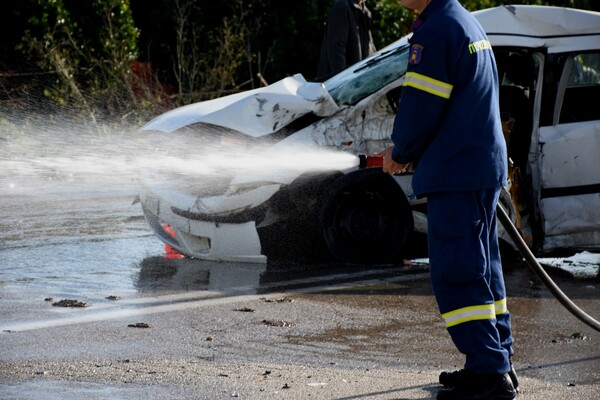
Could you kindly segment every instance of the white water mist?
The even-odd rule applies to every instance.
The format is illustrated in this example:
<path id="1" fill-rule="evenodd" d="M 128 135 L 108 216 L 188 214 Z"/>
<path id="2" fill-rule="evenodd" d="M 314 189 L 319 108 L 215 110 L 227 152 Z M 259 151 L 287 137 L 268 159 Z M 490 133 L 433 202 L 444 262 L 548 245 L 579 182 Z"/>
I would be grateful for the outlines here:
<path id="1" fill-rule="evenodd" d="M 358 165 L 358 158 L 353 154 L 315 146 L 300 145 L 271 149 L 271 145 L 231 146 L 224 148 L 215 142 L 214 136 L 206 138 L 200 133 L 191 137 L 171 134 L 147 134 L 138 132 L 135 127 L 121 127 L 99 134 L 90 133 L 75 124 L 22 126 L 18 135 L 7 132 L 0 134 L 0 191 L 4 193 L 26 190 L 33 194 L 55 189 L 93 183 L 97 190 L 119 187 L 134 188 L 140 172 L 147 170 L 159 171 L 166 176 L 178 175 L 187 178 L 198 178 L 200 184 L 203 177 L 230 177 L 238 173 L 255 174 L 276 172 L 291 173 L 313 172 L 350 169 Z"/>

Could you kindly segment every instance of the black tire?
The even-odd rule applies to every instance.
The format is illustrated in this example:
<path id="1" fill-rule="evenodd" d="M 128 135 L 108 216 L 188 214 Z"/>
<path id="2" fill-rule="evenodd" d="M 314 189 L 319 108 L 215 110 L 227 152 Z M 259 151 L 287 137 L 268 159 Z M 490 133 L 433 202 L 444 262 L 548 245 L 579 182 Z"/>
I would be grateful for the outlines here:
<path id="1" fill-rule="evenodd" d="M 408 236 L 413 230 L 413 221 L 411 209 L 406 196 L 401 188 L 390 175 L 383 173 L 381 169 L 365 169 L 343 176 L 335 181 L 322 194 L 319 210 L 319 229 L 329 253 L 335 260 L 350 263 L 377 264 L 393 264 L 401 261 L 404 247 Z"/>

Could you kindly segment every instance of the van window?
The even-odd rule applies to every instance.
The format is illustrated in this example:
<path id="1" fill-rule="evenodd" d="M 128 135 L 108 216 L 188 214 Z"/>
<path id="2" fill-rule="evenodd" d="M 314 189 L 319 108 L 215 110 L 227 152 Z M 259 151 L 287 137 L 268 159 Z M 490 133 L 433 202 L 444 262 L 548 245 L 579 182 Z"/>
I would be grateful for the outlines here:
<path id="1" fill-rule="evenodd" d="M 600 53 L 586 53 L 573 56 L 572 66 L 563 99 L 560 115 L 559 123 L 567 123 L 588 121 L 600 119 L 600 107 L 597 106 L 600 99 Z"/>
<path id="2" fill-rule="evenodd" d="M 588 54 L 581 54 L 574 57 L 573 67 L 570 75 L 568 87 L 591 86 L 596 85 L 600 85 L 600 53 L 592 53 Z"/>

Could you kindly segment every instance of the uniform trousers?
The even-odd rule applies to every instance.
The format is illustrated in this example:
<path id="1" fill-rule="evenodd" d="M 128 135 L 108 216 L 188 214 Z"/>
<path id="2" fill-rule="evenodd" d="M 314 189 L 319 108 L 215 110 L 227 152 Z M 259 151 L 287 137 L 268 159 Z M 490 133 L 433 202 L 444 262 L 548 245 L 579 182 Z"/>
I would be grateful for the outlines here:
<path id="1" fill-rule="evenodd" d="M 513 354 L 510 314 L 506 305 L 506 293 L 498 242 L 496 208 L 501 188 L 480 190 L 437 193 L 427 194 L 428 220 L 428 239 L 431 281 L 438 306 L 446 327 L 457 349 L 467 357 L 464 368 L 477 373 L 507 373 L 510 368 L 510 358 Z"/>

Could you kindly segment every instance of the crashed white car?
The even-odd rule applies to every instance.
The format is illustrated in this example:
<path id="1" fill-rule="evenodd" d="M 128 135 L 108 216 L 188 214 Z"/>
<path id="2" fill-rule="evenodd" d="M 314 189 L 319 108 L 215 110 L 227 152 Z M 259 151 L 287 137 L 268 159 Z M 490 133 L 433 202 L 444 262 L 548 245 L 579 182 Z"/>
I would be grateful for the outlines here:
<path id="1" fill-rule="evenodd" d="M 375 168 L 359 169 L 357 154 L 371 154 L 387 148 L 408 59 L 408 37 L 403 38 L 323 83 L 305 81 L 301 74 L 286 78 L 270 86 L 175 109 L 152 120 L 141 129 L 153 137 L 172 162 L 145 171 L 140 199 L 146 220 L 157 236 L 182 254 L 199 259 L 254 262 L 297 256 L 328 257 L 342 262 L 395 263 L 405 255 L 406 244 L 415 237 L 426 234 L 426 203 L 413 197 L 410 173 L 392 177 Z M 561 248 L 598 250 L 600 241 L 600 13 L 544 6 L 504 6 L 473 12 L 488 34 L 497 60 L 501 85 L 501 108 L 512 166 L 510 173 L 513 182 L 503 193 L 502 202 L 530 245 L 538 254 Z"/>

